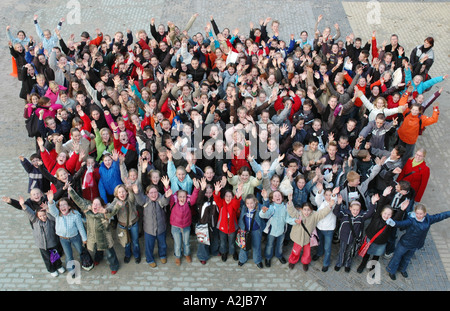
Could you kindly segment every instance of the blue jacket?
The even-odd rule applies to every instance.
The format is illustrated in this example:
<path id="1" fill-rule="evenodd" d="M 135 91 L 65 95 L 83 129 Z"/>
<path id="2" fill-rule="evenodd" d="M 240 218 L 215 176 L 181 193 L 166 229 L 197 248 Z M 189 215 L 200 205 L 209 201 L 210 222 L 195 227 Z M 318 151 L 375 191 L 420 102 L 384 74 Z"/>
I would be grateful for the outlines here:
<path id="1" fill-rule="evenodd" d="M 413 82 L 412 84 L 414 88 L 413 92 L 417 92 L 419 94 L 423 94 L 427 89 L 431 87 L 435 84 L 444 81 L 443 76 L 439 76 L 441 77 L 437 77 L 427 80 L 428 81 L 423 81 L 417 86 L 415 86 Z M 409 68 L 405 70 L 405 86 L 410 80 L 412 83 L 412 76 L 411 71 Z"/>
<path id="2" fill-rule="evenodd" d="M 269 234 L 275 237 L 278 237 L 285 233 L 287 228 L 286 224 L 294 225 L 296 220 L 288 214 L 287 209 L 286 203 L 280 203 L 282 204 L 272 203 L 269 208 L 264 214 L 262 210 L 259 212 L 259 216 L 264 219 L 268 219 L 268 225 L 270 225 L 270 230 Z"/>
<path id="3" fill-rule="evenodd" d="M 409 214 L 406 220 L 400 221 L 395 221 L 395 227 L 402 228 L 406 228 L 406 232 L 400 239 L 399 243 L 401 243 L 404 247 L 412 249 L 419 249 L 423 247 L 428 232 L 432 224 L 436 223 L 450 217 L 450 211 L 439 213 L 440 214 L 431 215 L 427 214 L 422 222 L 417 221 L 413 213 Z"/>
<path id="4" fill-rule="evenodd" d="M 308 201 L 308 198 L 310 194 L 311 190 L 315 184 L 315 183 L 311 180 L 306 183 L 306 185 L 302 188 L 304 189 L 299 189 L 297 186 L 295 181 L 292 181 L 293 193 L 293 203 L 295 207 L 301 207 L 304 203 Z"/>
<path id="5" fill-rule="evenodd" d="M 262 204 L 258 204 L 255 210 L 256 215 L 255 213 L 254 217 L 255 217 L 252 231 L 256 229 L 262 232 L 265 226 L 265 222 L 260 218 L 259 214 L 263 205 Z M 249 226 L 245 224 L 244 216 L 247 214 L 248 210 L 247 206 L 244 203 L 241 208 L 239 219 L 238 221 L 238 225 L 240 229 L 245 230 L 249 229 Z"/>
<path id="6" fill-rule="evenodd" d="M 106 195 L 112 195 L 116 186 L 122 184 L 122 180 L 121 179 L 119 161 L 114 161 L 109 169 L 105 166 L 103 162 L 100 165 L 99 171 L 100 177 L 98 186 L 100 195 L 104 202 L 109 202 Z"/>

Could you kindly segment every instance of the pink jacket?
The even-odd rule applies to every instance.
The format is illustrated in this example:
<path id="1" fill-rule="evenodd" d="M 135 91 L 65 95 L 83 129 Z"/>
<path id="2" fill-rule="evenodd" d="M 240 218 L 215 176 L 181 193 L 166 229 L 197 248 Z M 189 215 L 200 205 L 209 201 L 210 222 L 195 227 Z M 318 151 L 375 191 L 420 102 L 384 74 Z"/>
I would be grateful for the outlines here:
<path id="1" fill-rule="evenodd" d="M 50 100 L 51 104 L 55 104 L 58 99 L 59 95 L 59 91 L 62 90 L 67 90 L 67 88 L 63 86 L 59 85 L 58 88 L 59 88 L 58 93 L 53 93 L 53 92 L 49 87 L 46 92 L 45 97 L 48 97 Z"/>
<path id="2" fill-rule="evenodd" d="M 59 109 L 63 108 L 63 106 L 59 104 L 51 104 L 49 108 L 50 109 L 43 109 L 45 111 L 43 115 L 43 121 L 46 117 L 50 116 L 54 118 L 56 117 L 57 111 Z M 28 104 L 26 105 L 27 113 L 27 118 L 29 118 L 30 117 L 33 110 L 32 104 Z M 39 115 L 39 111 L 42 110 L 41 108 L 37 108 L 35 112 L 38 117 Z"/>
<path id="3" fill-rule="evenodd" d="M 170 198 L 170 205 L 169 203 L 170 211 L 170 224 L 177 227 L 181 228 L 185 228 L 191 225 L 192 219 L 192 213 L 191 208 L 194 208 L 198 195 L 199 191 L 195 186 L 191 195 L 187 195 L 187 199 L 184 205 L 179 205 L 177 194 L 173 194 Z"/>

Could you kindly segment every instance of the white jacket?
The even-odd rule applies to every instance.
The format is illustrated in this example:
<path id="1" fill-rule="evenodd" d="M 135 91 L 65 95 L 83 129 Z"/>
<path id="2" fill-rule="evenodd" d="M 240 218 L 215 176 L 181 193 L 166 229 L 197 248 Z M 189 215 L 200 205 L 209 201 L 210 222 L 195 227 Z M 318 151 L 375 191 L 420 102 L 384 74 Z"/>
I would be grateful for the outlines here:
<path id="1" fill-rule="evenodd" d="M 335 229 L 336 225 L 336 215 L 332 212 L 331 212 L 324 218 L 318 222 L 316 227 L 320 230 L 323 231 L 331 231 Z M 322 190 L 322 192 L 316 194 L 315 199 L 316 203 L 318 207 L 317 211 L 318 211 L 324 208 L 328 208 L 328 203 L 325 201 L 324 196 L 324 190 Z M 336 202 L 337 198 L 338 197 L 334 196 L 331 198 Z M 334 208 L 336 204 L 334 204 L 332 208 Z"/>

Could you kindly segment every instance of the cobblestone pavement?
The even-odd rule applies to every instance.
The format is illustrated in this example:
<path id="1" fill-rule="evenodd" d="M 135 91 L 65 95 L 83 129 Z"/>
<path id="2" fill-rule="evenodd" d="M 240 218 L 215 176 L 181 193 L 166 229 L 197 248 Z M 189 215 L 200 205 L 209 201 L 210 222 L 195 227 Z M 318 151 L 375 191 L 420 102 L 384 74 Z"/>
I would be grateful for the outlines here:
<path id="1" fill-rule="evenodd" d="M 236 262 L 230 259 L 224 264 L 218 257 L 212 259 L 203 267 L 196 258 L 196 243 L 192 241 L 193 262 L 189 265 L 185 262 L 178 268 L 174 263 L 174 257 L 169 253 L 168 263 L 152 269 L 145 264 L 123 263 L 123 249 L 116 247 L 121 264 L 118 274 L 111 277 L 107 264 L 103 262 L 90 272 L 81 271 L 81 284 L 68 284 L 65 277 L 52 278 L 46 271 L 39 253 L 34 244 L 30 228 L 24 214 L 0 202 L 0 291 L 32 290 L 89 291 L 149 291 L 234 291 L 238 290 L 261 291 L 436 291 L 449 290 L 450 260 L 450 237 L 445 222 L 434 225 L 423 249 L 415 253 L 409 269 L 409 278 L 398 277 L 396 281 L 391 281 L 385 272 L 386 260 L 381 259 L 381 278 L 379 284 L 375 284 L 366 278 L 368 273 L 357 274 L 355 270 L 361 259 L 355 259 L 351 273 L 330 271 L 326 273 L 321 272 L 321 260 L 312 263 L 308 272 L 304 272 L 299 265 L 293 270 L 275 260 L 271 268 L 258 269 L 251 260 L 243 267 L 238 267 Z M 288 40 L 291 30 L 298 36 L 301 30 L 306 29 L 312 34 L 316 17 L 321 13 L 325 17 L 320 26 L 340 24 L 343 36 L 351 32 L 368 39 L 375 28 L 381 41 L 393 32 L 398 34 L 402 45 L 409 51 L 429 34 L 435 37 L 436 62 L 430 75 L 438 76 L 449 72 L 449 47 L 442 42 L 449 42 L 450 5 L 442 1 L 395 2 L 379 1 L 382 12 L 381 23 L 376 25 L 368 23 L 367 17 L 371 8 L 367 8 L 367 2 L 345 1 L 296 1 L 292 0 L 276 1 L 244 1 L 230 0 L 226 2 L 201 0 L 169 1 L 156 0 L 150 1 L 101 0 L 96 2 L 80 1 L 80 24 L 63 25 L 62 34 L 66 39 L 72 32 L 78 36 L 84 29 L 92 33 L 98 26 L 105 33 L 112 35 L 117 31 L 145 29 L 149 31 L 149 19 L 154 16 L 157 23 L 171 20 L 182 26 L 195 11 L 200 14 L 190 33 L 201 31 L 212 14 L 220 27 L 239 28 L 241 32 L 248 33 L 248 18 L 257 23 L 260 18 L 268 16 L 281 21 L 281 37 Z M 0 99 L 0 196 L 26 196 L 27 177 L 18 160 L 19 155 L 29 156 L 34 150 L 34 143 L 26 134 L 22 117 L 23 104 L 18 98 L 20 84 L 10 76 L 11 66 L 5 35 L 0 38 L 1 46 L 0 71 L 3 76 L 1 90 L 3 95 Z M 432 176 L 423 200 L 432 213 L 448 210 L 449 160 L 443 156 L 449 153 L 450 142 L 447 128 L 449 124 L 449 84 L 444 82 L 445 91 L 440 100 L 441 114 L 439 122 L 428 129 L 420 139 L 418 145 L 428 148 L 427 162 L 432 169 Z M 76 1 L 18 1 L 7 0 L 0 3 L 1 15 L 0 27 L 12 26 L 13 32 L 21 28 L 34 37 L 33 14 L 38 14 L 41 27 L 53 29 L 61 17 L 68 17 Z M 291 244 L 285 248 L 285 257 L 290 253 Z M 97 14 L 105 14 L 108 18 L 98 19 Z M 168 242 L 171 253 L 172 240 L 169 236 Z M 333 253 L 332 266 L 337 257 Z M 394 16 L 401 16 L 396 22 Z"/>

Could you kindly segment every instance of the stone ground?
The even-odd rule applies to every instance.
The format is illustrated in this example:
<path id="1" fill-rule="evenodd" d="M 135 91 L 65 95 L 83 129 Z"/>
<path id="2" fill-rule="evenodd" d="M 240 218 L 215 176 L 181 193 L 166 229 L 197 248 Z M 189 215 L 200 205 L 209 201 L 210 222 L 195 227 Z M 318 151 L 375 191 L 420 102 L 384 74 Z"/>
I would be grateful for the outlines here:
<path id="1" fill-rule="evenodd" d="M 308 272 L 304 272 L 299 265 L 293 270 L 273 259 L 272 268 L 257 269 L 251 260 L 241 269 L 231 258 L 225 264 L 218 258 L 213 258 L 203 267 L 195 257 L 196 247 L 192 240 L 193 262 L 176 267 L 170 253 L 168 263 L 151 270 L 144 261 L 137 266 L 134 262 L 123 264 L 123 249 L 116 247 L 121 264 L 118 274 L 112 277 L 105 262 L 89 272 L 81 271 L 81 284 L 69 284 L 64 275 L 54 279 L 47 273 L 34 243 L 28 222 L 24 214 L 0 202 L 0 291 L 7 291 L 183 291 L 214 291 L 221 292 L 244 291 L 387 291 L 448 291 L 450 287 L 450 238 L 445 221 L 433 226 L 422 250 L 416 252 L 409 269 L 409 278 L 398 277 L 396 281 L 390 280 L 385 271 L 387 261 L 382 259 L 379 285 L 367 280 L 367 273 L 359 274 L 355 271 L 360 259 L 356 257 L 351 273 L 330 271 L 326 273 L 321 272 L 321 260 L 312 263 Z M 157 23 L 171 20 L 182 26 L 197 11 L 200 15 L 190 33 L 201 32 L 212 14 L 220 27 L 239 28 L 241 32 L 248 33 L 250 19 L 256 24 L 260 18 L 268 16 L 281 21 L 281 38 L 288 39 L 291 31 L 297 35 L 305 28 L 312 34 L 316 17 L 320 14 L 325 15 L 320 27 L 340 23 L 343 36 L 352 32 L 366 40 L 376 29 L 380 43 L 394 32 L 399 35 L 400 43 L 409 51 L 429 34 L 435 37 L 436 62 L 430 74 L 435 77 L 449 72 L 449 47 L 442 42 L 449 42 L 450 3 L 443 1 L 380 1 L 381 19 L 379 24 L 373 24 L 373 7 L 366 2 L 348 1 L 296 1 L 292 0 L 276 1 L 265 0 L 240 2 L 236 0 L 210 2 L 205 0 L 165 1 L 160 0 L 148 1 L 103 0 L 95 2 L 80 1 L 80 24 L 63 25 L 62 34 L 65 39 L 73 32 L 78 36 L 84 29 L 93 34 L 98 26 L 104 33 L 112 35 L 117 31 L 145 29 L 149 32 L 149 19 L 154 16 Z M 1 86 L 3 95 L 0 99 L 0 176 L 0 196 L 26 196 L 27 177 L 18 160 L 19 155 L 29 156 L 34 150 L 33 141 L 27 137 L 22 116 L 23 104 L 18 98 L 20 83 L 10 76 L 11 64 L 6 38 L 1 36 L 0 71 L 3 77 Z M 440 121 L 428 129 L 417 144 L 428 149 L 427 161 L 432 171 L 432 176 L 423 200 L 431 214 L 448 210 L 449 188 L 449 159 L 443 156 L 448 154 L 450 143 L 447 129 L 449 124 L 449 85 L 447 81 L 441 84 L 446 89 L 439 100 L 441 112 Z M 35 13 L 39 15 L 39 21 L 43 28 L 53 29 L 60 17 L 70 17 L 75 1 L 18 1 L 1 1 L 0 28 L 11 24 L 13 33 L 19 28 L 36 37 L 32 20 Z M 286 258 L 290 252 L 291 244 L 284 249 Z M 337 257 L 333 253 L 332 266 Z M 172 241 L 168 238 L 170 252 Z M 102 20 L 96 16 L 108 16 Z"/>

